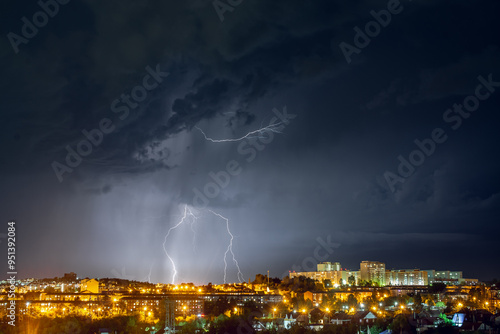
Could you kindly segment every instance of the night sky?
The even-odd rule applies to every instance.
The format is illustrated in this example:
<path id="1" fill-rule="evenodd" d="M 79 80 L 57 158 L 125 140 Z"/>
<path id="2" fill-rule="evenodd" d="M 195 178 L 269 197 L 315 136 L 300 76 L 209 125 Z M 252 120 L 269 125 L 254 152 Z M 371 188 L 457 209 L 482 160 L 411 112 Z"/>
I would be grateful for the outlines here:
<path id="1" fill-rule="evenodd" d="M 170 283 L 173 275 L 172 257 L 177 269 L 176 282 L 223 283 L 225 251 L 228 283 L 239 281 L 233 251 L 245 281 L 259 273 L 281 276 L 291 270 L 310 270 L 315 260 L 341 261 L 342 267 L 358 271 L 361 260 L 385 261 L 387 268 L 462 270 L 465 277 L 487 280 L 500 276 L 498 264 L 498 240 L 500 232 L 500 134 L 500 26 L 498 1 L 291 1 L 239 0 L 143 1 L 6 1 L 1 2 L 0 189 L 1 251 L 6 254 L 7 220 L 16 220 L 18 277 L 55 277 L 74 270 L 80 277 L 116 277 Z M 166 237 L 168 230 L 181 222 L 184 212 L 193 212 Z M 6 259 L 0 266 L 6 272 Z"/>

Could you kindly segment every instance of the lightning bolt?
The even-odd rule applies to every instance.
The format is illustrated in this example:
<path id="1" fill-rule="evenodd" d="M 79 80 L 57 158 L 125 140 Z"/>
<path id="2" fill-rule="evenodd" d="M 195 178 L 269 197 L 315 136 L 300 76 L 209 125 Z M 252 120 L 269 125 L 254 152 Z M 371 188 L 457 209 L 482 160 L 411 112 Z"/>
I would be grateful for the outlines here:
<path id="1" fill-rule="evenodd" d="M 194 127 L 199 130 L 203 135 L 206 140 L 214 143 L 229 142 L 235 142 L 240 141 L 247 138 L 253 138 L 254 135 L 258 134 L 257 138 L 258 137 L 259 137 L 266 131 L 270 131 L 276 133 L 281 133 L 282 125 L 283 122 L 277 122 L 279 123 L 274 123 L 269 125 L 265 127 L 262 127 L 253 131 L 249 132 L 243 136 L 238 138 L 222 139 L 215 139 L 208 137 L 202 129 L 197 126 Z"/>
<path id="2" fill-rule="evenodd" d="M 151 283 L 151 276 L 154 263 L 155 262 L 153 262 L 150 267 L 149 273 L 148 274 L 146 278 L 147 278 L 148 283 Z"/>
<path id="3" fill-rule="evenodd" d="M 227 231 L 230 236 L 230 241 L 224 255 L 224 265 L 225 263 L 224 272 L 224 283 L 226 283 L 227 262 L 226 260 L 228 252 L 230 252 L 232 256 L 233 261 L 235 264 L 238 270 L 238 272 L 237 276 L 240 283 L 244 280 L 243 275 L 241 272 L 238 262 L 235 257 L 235 255 L 232 249 L 233 241 L 234 237 L 232 233 L 230 232 L 229 223 L 229 219 L 211 210 L 209 210 L 211 213 L 219 217 L 224 220 L 225 220 L 226 224 Z"/>
<path id="4" fill-rule="evenodd" d="M 171 231 L 175 229 L 186 222 L 190 218 L 192 218 L 191 222 L 190 227 L 194 235 L 195 232 L 193 226 L 199 217 L 192 211 L 195 211 L 186 204 L 184 207 L 183 215 L 178 223 L 169 229 L 166 234 L 164 240 L 163 245 L 163 249 L 171 264 L 173 269 L 172 282 L 171 284 L 175 284 L 175 279 L 178 273 L 175 263 L 171 256 L 168 253 L 166 249 L 166 243 Z M 229 252 L 231 255 L 234 263 L 238 271 L 237 276 L 240 283 L 244 281 L 244 277 L 240 269 L 239 264 L 233 251 L 233 245 L 234 235 L 231 233 L 229 225 L 229 219 L 211 210 L 207 210 L 209 212 L 225 221 L 226 227 L 227 232 L 230 237 L 229 243 L 227 248 L 224 254 L 224 283 L 228 282 L 227 281 L 227 259 Z M 195 235 L 193 238 L 193 244 L 195 241 Z"/>
<path id="5" fill-rule="evenodd" d="M 163 248 L 165 253 L 172 265 L 173 269 L 172 284 L 174 284 L 176 275 L 177 275 L 177 272 L 174 260 L 171 258 L 167 251 L 165 246 L 169 235 L 171 231 L 175 229 L 179 226 L 183 224 L 188 217 L 189 216 L 193 216 L 196 220 L 196 217 L 192 212 L 190 208 L 186 205 L 185 204 L 183 217 L 181 219 L 176 225 L 170 228 L 165 236 L 163 244 Z"/>

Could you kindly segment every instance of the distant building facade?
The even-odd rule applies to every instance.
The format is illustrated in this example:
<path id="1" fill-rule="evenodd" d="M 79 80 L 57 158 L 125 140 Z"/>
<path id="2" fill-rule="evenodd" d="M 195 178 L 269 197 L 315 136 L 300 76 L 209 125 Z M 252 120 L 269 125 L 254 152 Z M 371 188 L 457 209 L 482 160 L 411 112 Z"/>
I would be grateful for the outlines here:
<path id="1" fill-rule="evenodd" d="M 479 283 L 477 279 L 463 279 L 461 271 L 444 271 L 411 269 L 398 269 L 386 270 L 385 263 L 374 261 L 362 261 L 360 264 L 360 271 L 354 271 L 345 269 L 343 270 L 339 262 L 322 262 L 317 265 L 317 271 L 303 272 L 290 272 L 290 278 L 302 276 L 322 282 L 326 280 L 330 280 L 333 286 L 350 285 L 357 285 L 361 281 L 370 281 L 376 283 L 380 286 L 426 286 L 433 283 L 444 283 L 448 285 L 476 285 Z"/>
<path id="2" fill-rule="evenodd" d="M 386 270 L 385 279 L 385 285 L 398 286 L 407 286 L 418 285 L 416 286 L 428 285 L 428 275 L 427 271 L 422 271 L 418 269 L 403 269 L 401 270 Z"/>
<path id="3" fill-rule="evenodd" d="M 335 263 L 329 262 L 323 262 L 318 264 L 317 265 L 317 270 L 318 272 L 327 271 L 341 271 L 341 266 L 339 262 L 333 262 Z"/>
<path id="4" fill-rule="evenodd" d="M 462 271 L 447 271 L 427 270 L 428 274 L 428 280 L 429 284 L 436 283 L 443 283 L 447 285 L 476 285 L 479 283 L 478 279 L 463 278 Z"/>
<path id="5" fill-rule="evenodd" d="M 371 281 L 376 283 L 380 286 L 385 286 L 385 276 L 386 272 L 385 267 L 385 263 L 380 262 L 376 261 L 362 261 L 360 265 L 360 276 L 361 280 L 367 281 Z"/>
<path id="6" fill-rule="evenodd" d="M 460 271 L 445 271 L 427 270 L 429 283 L 442 283 L 456 285 L 460 284 L 460 283 L 462 279 L 462 272 Z"/>
<path id="7" fill-rule="evenodd" d="M 82 279 L 80 283 L 80 292 L 86 293 L 84 292 L 91 293 L 99 293 L 99 282 L 95 279 Z"/>
<path id="8" fill-rule="evenodd" d="M 77 274 L 73 272 L 69 272 L 71 273 L 65 273 L 63 279 L 69 281 L 76 281 L 77 279 Z"/>
<path id="9" fill-rule="evenodd" d="M 289 277 L 292 278 L 302 276 L 322 282 L 325 280 L 330 280 L 333 286 L 337 286 L 344 285 L 352 283 L 356 284 L 359 280 L 359 271 L 344 270 L 343 271 L 339 262 L 330 263 L 332 262 L 323 262 L 318 264 L 317 265 L 317 271 L 305 272 L 290 272 Z"/>

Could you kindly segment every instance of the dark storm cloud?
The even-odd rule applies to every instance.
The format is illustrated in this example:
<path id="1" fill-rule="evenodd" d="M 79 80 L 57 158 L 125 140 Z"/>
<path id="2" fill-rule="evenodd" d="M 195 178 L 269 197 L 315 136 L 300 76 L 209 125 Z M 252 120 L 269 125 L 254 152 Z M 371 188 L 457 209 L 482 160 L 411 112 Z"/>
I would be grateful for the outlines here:
<path id="1" fill-rule="evenodd" d="M 80 270 L 96 276 L 108 276 L 115 272 L 149 271 L 149 265 L 126 263 L 125 258 L 138 262 L 146 256 L 164 265 L 161 236 L 179 217 L 181 205 L 193 203 L 193 187 L 201 189 L 212 180 L 209 173 L 223 170 L 230 159 L 238 161 L 242 169 L 209 205 L 224 212 L 233 222 L 241 258 L 248 258 L 247 272 L 264 271 L 269 264 L 280 274 L 309 253 L 316 237 L 330 233 L 341 245 L 331 259 L 356 264 L 368 251 L 385 261 L 400 264 L 406 255 L 417 266 L 454 245 L 469 244 L 476 246 L 498 232 L 499 193 L 497 132 L 499 92 L 495 92 L 455 131 L 446 130 L 449 138 L 393 193 L 388 187 L 383 172 L 398 169 L 398 155 L 408 156 L 415 148 L 413 140 L 427 138 L 435 127 L 447 127 L 442 118 L 444 111 L 474 92 L 479 74 L 500 81 L 498 30 L 498 4 L 491 0 L 476 4 L 460 1 L 456 3 L 401 1 L 402 11 L 347 64 L 338 43 L 353 43 L 355 26 L 362 28 L 374 17 L 369 13 L 387 8 L 388 1 L 361 1 L 338 3 L 324 0 L 306 4 L 299 1 L 244 1 L 221 22 L 210 1 L 149 2 L 97 1 L 70 2 L 15 55 L 7 38 L 2 38 L 0 56 L 3 65 L 0 131 L 4 187 L 17 189 L 2 198 L 2 211 L 28 223 L 27 239 L 39 247 L 58 228 L 64 236 L 47 253 L 59 253 L 70 244 L 74 258 L 50 261 L 51 270 Z M 296 118 L 249 163 L 235 144 L 205 142 L 196 125 L 215 138 L 234 138 L 268 123 L 274 107 L 281 109 L 285 105 Z M 74 148 L 84 137 L 81 130 L 97 129 L 103 117 L 112 120 L 114 128 L 60 185 L 51 167 L 52 161 L 64 162 L 67 144 Z M 112 110 L 113 102 L 142 84 L 148 67 L 170 73 L 123 119 Z M 2 32 L 20 32 L 22 16 L 30 16 L 38 8 L 8 4 L 5 12 L 12 13 L 2 23 Z M 80 240 L 89 240 L 95 250 L 101 244 L 110 255 L 94 261 L 77 254 L 87 254 L 89 245 Z M 421 249 L 419 258 L 404 246 L 428 242 L 429 250 Z M 274 264 L 258 263 L 270 249 L 276 251 Z M 169 275 L 168 267 L 153 273 L 158 281 Z M 449 264 L 457 266 L 465 250 L 459 250 Z M 34 264 L 31 273 L 51 271 Z M 109 245 L 107 237 L 112 235 L 116 248 Z M 477 275 L 491 275 L 485 269 Z"/>
<path id="2" fill-rule="evenodd" d="M 139 106 L 130 122 L 116 126 L 125 129 L 112 134 L 115 138 L 106 140 L 103 146 L 111 155 L 97 148 L 87 160 L 91 163 L 107 165 L 106 160 L 111 159 L 111 164 L 130 165 L 133 172 L 136 168 L 130 156 L 156 141 L 166 139 L 172 134 L 191 128 L 202 119 L 212 117 L 234 103 L 231 109 L 238 115 L 247 115 L 243 125 L 254 119 L 247 110 L 251 101 L 271 93 L 273 85 L 286 81 L 296 81 L 305 76 L 318 73 L 331 66 L 331 52 L 326 39 L 330 34 L 320 35 L 330 19 L 323 10 L 332 6 L 327 4 L 306 7 L 310 14 L 316 16 L 321 13 L 320 20 L 301 20 L 297 4 L 288 4 L 288 15 L 279 15 L 281 8 L 263 3 L 249 4 L 244 15 L 237 20 L 229 20 L 222 25 L 214 19 L 213 7 L 196 2 L 177 4 L 160 4 L 102 3 L 90 2 L 62 8 L 58 17 L 86 14 L 88 25 L 82 18 L 67 32 L 61 33 L 58 26 L 48 26 L 33 40 L 41 42 L 21 46 L 21 53 L 14 58 L 4 40 L 5 61 L 14 60 L 14 64 L 5 79 L 7 96 L 14 98 L 8 91 L 23 92 L 34 98 L 3 102 L 7 105 L 15 105 L 17 112 L 10 119 L 40 117 L 42 122 L 31 124 L 31 133 L 40 132 L 34 143 L 21 143 L 27 154 L 35 156 L 40 152 L 47 159 L 46 152 L 59 158 L 64 157 L 66 144 L 76 145 L 81 139 L 81 130 L 96 127 L 101 118 L 109 115 L 109 106 L 114 99 L 137 84 L 144 72 L 143 67 L 159 63 L 174 75 L 168 86 L 173 89 L 185 80 L 193 81 L 186 88 L 173 94 L 164 88 L 153 93 Z M 22 126 L 11 119 L 9 136 L 20 139 L 18 128 Z M 309 69 L 310 58 L 315 59 L 316 70 Z M 9 27 L 17 27 L 20 23 L 11 18 Z M 263 22 L 272 22 L 269 29 L 262 30 Z M 194 67 L 199 69 L 193 75 L 186 68 Z M 261 23 L 252 19 L 258 13 Z M 156 101 L 160 93 L 165 101 Z M 29 116 L 20 116 L 24 110 Z M 48 102 L 39 103 L 42 98 Z M 35 106 L 29 103 L 36 100 Z M 147 165 L 146 172 L 152 167 Z"/>

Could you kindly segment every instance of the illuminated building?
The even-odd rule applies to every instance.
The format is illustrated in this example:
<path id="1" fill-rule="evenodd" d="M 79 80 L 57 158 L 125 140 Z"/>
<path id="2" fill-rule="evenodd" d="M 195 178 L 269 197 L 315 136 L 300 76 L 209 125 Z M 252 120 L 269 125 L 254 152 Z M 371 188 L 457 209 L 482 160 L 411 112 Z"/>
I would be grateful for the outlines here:
<path id="1" fill-rule="evenodd" d="M 174 295 L 163 295 L 152 294 L 148 295 L 135 295 L 122 297 L 120 301 L 122 302 L 126 311 L 133 312 L 135 311 L 144 312 L 160 308 L 168 299 L 174 303 L 174 314 L 177 316 L 184 315 L 199 314 L 203 313 L 203 309 L 204 301 L 202 297 L 197 295 L 184 295 L 180 294 Z"/>
<path id="2" fill-rule="evenodd" d="M 324 271 L 302 272 L 290 272 L 288 277 L 292 278 L 302 276 L 322 282 L 325 280 L 330 280 L 334 286 L 346 285 L 350 283 L 349 279 L 354 279 L 355 285 L 359 279 L 359 271 L 341 270 L 336 271 Z"/>
<path id="3" fill-rule="evenodd" d="M 329 271 L 339 271 L 341 270 L 341 266 L 339 262 L 333 262 L 335 263 L 327 262 L 322 262 L 318 264 L 317 265 L 317 270 L 318 272 Z"/>
<path id="4" fill-rule="evenodd" d="M 358 285 L 360 280 L 367 281 L 371 281 L 381 286 L 426 286 L 433 283 L 444 283 L 448 285 L 475 285 L 479 284 L 478 279 L 463 279 L 461 271 L 444 271 L 411 269 L 398 269 L 386 270 L 384 263 L 376 261 L 362 261 L 360 267 L 360 271 L 342 270 L 339 262 L 324 262 L 317 264 L 317 271 L 305 272 L 290 272 L 288 277 L 293 278 L 302 276 L 322 282 L 326 280 L 330 280 L 335 288 L 342 285 Z"/>
<path id="5" fill-rule="evenodd" d="M 467 279 L 462 277 L 462 271 L 452 271 L 444 270 L 446 271 L 427 270 L 428 276 L 428 280 L 429 284 L 436 283 L 443 283 L 449 285 L 458 285 L 462 284 L 469 285 L 478 285 L 478 279 Z"/>
<path id="6" fill-rule="evenodd" d="M 99 293 L 99 282 L 95 279 L 82 279 L 80 283 L 80 291 L 82 292 L 95 293 Z"/>
<path id="7" fill-rule="evenodd" d="M 366 281 L 371 281 L 376 283 L 380 286 L 385 286 L 385 264 L 377 261 L 362 261 L 360 265 L 360 279 Z"/>
<path id="8" fill-rule="evenodd" d="M 424 285 L 428 285 L 428 274 L 426 271 L 422 271 L 418 269 L 402 269 L 400 270 L 386 270 L 385 277 L 385 285 L 399 286 L 402 285 L 407 286 L 416 285 L 420 286 Z"/>

